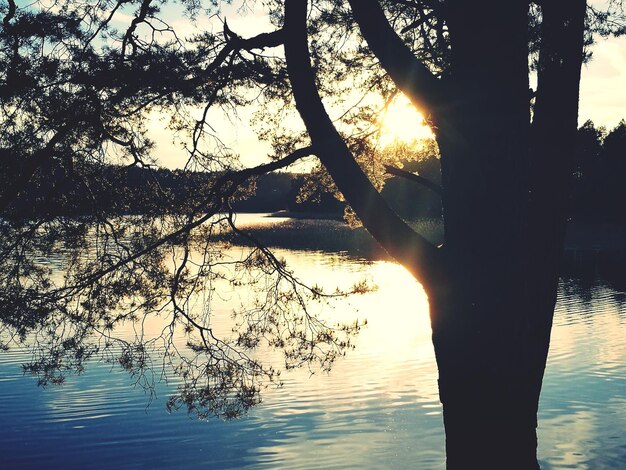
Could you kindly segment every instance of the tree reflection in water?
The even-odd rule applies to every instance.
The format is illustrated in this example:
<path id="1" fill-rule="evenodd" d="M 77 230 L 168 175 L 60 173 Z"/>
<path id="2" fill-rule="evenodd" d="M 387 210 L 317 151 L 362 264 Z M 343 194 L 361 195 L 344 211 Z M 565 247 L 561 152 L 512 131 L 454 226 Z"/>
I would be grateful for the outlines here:
<path id="1" fill-rule="evenodd" d="M 352 347 L 351 338 L 360 330 L 360 322 L 337 324 L 323 321 L 310 311 L 315 302 L 327 302 L 335 297 L 368 291 L 366 284 L 358 283 L 346 291 L 325 292 L 320 286 L 309 286 L 297 279 L 285 263 L 238 226 L 233 213 L 216 213 L 211 216 L 164 215 L 160 217 L 135 216 L 77 219 L 61 218 L 27 221 L 7 221 L 2 224 L 1 332 L 2 348 L 28 347 L 33 357 L 23 368 L 38 377 L 40 385 L 61 384 L 69 374 L 81 373 L 89 359 L 98 358 L 121 365 L 135 378 L 137 384 L 151 391 L 157 378 L 174 373 L 182 379 L 175 395 L 167 402 L 170 409 L 185 407 L 190 413 L 205 418 L 213 415 L 228 419 L 237 417 L 259 402 L 263 385 L 280 383 L 280 370 L 303 366 L 329 370 L 336 358 Z M 242 291 L 251 300 L 232 306 L 232 312 L 216 311 L 214 297 Z M 255 357 L 254 349 L 267 347 L 281 352 L 281 365 L 263 363 Z M 215 315 L 233 314 L 232 331 L 215 330 Z M 231 250 L 232 241 L 245 241 L 247 248 Z"/>

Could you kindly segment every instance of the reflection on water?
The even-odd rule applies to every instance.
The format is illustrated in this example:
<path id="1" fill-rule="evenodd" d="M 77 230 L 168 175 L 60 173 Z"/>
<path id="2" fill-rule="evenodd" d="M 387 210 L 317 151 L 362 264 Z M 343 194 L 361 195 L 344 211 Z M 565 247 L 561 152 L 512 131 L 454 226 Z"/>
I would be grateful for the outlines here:
<path id="1" fill-rule="evenodd" d="M 626 427 L 626 347 L 625 343 L 626 307 L 621 294 L 601 283 L 588 284 L 581 290 L 581 283 L 570 279 L 562 281 L 552 337 L 550 356 L 543 387 L 540 414 L 540 454 L 543 459 L 543 468 L 611 469 L 626 468 L 626 442 L 624 434 Z"/>
<path id="2" fill-rule="evenodd" d="M 365 277 L 378 286 L 378 290 L 326 307 L 323 313 L 338 319 L 367 318 L 368 325 L 356 340 L 356 349 L 337 363 L 330 375 L 298 370 L 283 375 L 284 387 L 264 390 L 264 402 L 243 419 L 233 422 L 191 420 L 184 412 L 166 413 L 164 403 L 177 381 L 159 382 L 154 398 L 132 384 L 134 379 L 115 365 L 92 362 L 82 376 L 69 378 L 62 386 L 41 389 L 19 369 L 26 352 L 13 350 L 0 355 L 0 413 L 3 423 L 0 441 L 0 466 L 4 468 L 398 468 L 444 468 L 444 438 L 425 293 L 399 265 L 382 261 L 366 262 L 335 254 L 279 250 L 294 270 L 305 275 L 305 280 L 346 287 Z M 574 280 L 562 281 L 550 356 L 541 402 L 539 431 L 541 468 L 626 468 L 626 345 L 624 341 L 625 311 L 622 294 L 603 283 L 582 286 Z M 224 312 L 235 299 L 229 297 L 222 300 Z"/>

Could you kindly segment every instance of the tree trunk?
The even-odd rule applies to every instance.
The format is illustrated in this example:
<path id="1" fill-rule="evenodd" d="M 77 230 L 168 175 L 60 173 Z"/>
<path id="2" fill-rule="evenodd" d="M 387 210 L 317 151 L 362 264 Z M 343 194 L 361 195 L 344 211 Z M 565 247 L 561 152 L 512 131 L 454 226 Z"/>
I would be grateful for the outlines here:
<path id="1" fill-rule="evenodd" d="M 453 97 L 449 111 L 441 121 L 438 138 L 442 157 L 444 198 L 446 284 L 430 291 L 433 338 L 440 376 L 439 385 L 443 407 L 448 468 L 538 468 L 536 428 L 539 397 L 548 353 L 564 234 L 573 134 L 576 130 L 578 90 L 582 53 L 584 0 L 548 2 L 544 10 L 543 38 L 536 106 L 530 127 L 525 2 L 488 2 L 489 11 L 497 19 L 482 31 L 475 30 L 485 12 L 469 2 L 450 2 L 449 18 L 453 68 L 449 86 Z"/>
<path id="2" fill-rule="evenodd" d="M 478 8 L 472 2 L 450 1 L 448 21 L 452 46 L 452 72 L 448 84 L 452 97 L 450 107 L 439 121 L 438 140 L 441 153 L 444 198 L 446 284 L 429 291 L 434 344 L 439 371 L 440 397 L 443 405 L 448 468 L 538 469 L 536 428 L 539 397 L 548 351 L 562 238 L 537 239 L 533 205 L 532 146 L 528 73 L 527 2 L 486 2 L 485 8 Z M 550 233 L 558 231 L 565 213 L 554 210 L 546 228 Z M 489 27 L 479 31 L 475 25 L 488 22 Z M 485 21 L 485 10 L 493 17 L 493 21 Z M 541 246 L 542 257 L 536 256 L 538 242 Z"/>
<path id="3" fill-rule="evenodd" d="M 447 461 L 449 469 L 537 469 L 536 434 L 538 401 L 548 352 L 565 223 L 567 183 L 571 171 L 567 162 L 576 129 L 578 93 L 585 8 L 585 0 L 552 0 L 543 2 L 543 29 L 537 98 L 531 127 L 528 67 L 528 0 L 445 1 L 445 14 L 450 40 L 450 67 L 444 79 L 434 81 L 423 64 L 415 64 L 388 26 L 376 29 L 376 23 L 386 21 L 376 1 L 351 1 L 357 21 L 368 42 L 398 86 L 411 96 L 412 102 L 429 107 L 441 155 L 445 234 L 443 250 L 434 250 L 421 237 L 411 235 L 376 195 L 333 126 L 315 87 L 306 43 L 306 0 L 292 0 L 285 2 L 285 53 L 296 104 L 321 160 L 362 221 L 382 246 L 422 282 L 430 298 L 433 339 L 439 372 L 439 389 L 444 411 Z"/>
<path id="4" fill-rule="evenodd" d="M 439 392 L 443 406 L 448 468 L 514 468 L 527 469 L 538 468 L 536 457 L 536 416 L 549 339 L 536 333 L 542 323 L 534 324 L 532 318 L 551 318 L 554 305 L 551 296 L 544 298 L 542 314 L 527 315 L 529 304 L 521 295 L 511 296 L 507 302 L 492 299 L 498 293 L 476 295 L 463 286 L 450 287 L 456 293 L 430 297 L 432 315 L 441 319 L 433 323 L 433 338 L 439 371 Z M 497 273 L 482 276 L 484 283 L 492 282 Z M 510 262 L 518 261 L 516 255 Z"/>

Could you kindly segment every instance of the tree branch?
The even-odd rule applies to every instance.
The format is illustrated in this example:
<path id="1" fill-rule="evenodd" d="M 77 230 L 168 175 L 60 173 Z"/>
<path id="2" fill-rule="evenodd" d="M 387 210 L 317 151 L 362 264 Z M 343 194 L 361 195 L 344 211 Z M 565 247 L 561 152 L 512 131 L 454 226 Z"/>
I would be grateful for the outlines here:
<path id="1" fill-rule="evenodd" d="M 562 1 L 542 2 L 542 16 L 540 53 L 537 74 L 537 85 L 533 124 L 534 127 L 543 126 L 550 128 L 567 126 L 571 129 L 577 127 L 579 85 L 584 44 L 583 37 L 585 14 L 585 2 L 581 0 L 567 2 L 567 7 L 563 6 Z M 564 116 L 570 117 L 568 122 L 563 122 Z"/>
<path id="2" fill-rule="evenodd" d="M 8 10 L 6 15 L 3 20 L 3 23 L 6 30 L 10 29 L 10 24 L 11 20 L 15 17 L 16 11 L 16 5 L 14 0 L 8 0 Z"/>
<path id="3" fill-rule="evenodd" d="M 565 234 L 566 216 L 568 210 L 574 160 L 571 156 L 574 150 L 577 125 L 581 66 L 583 60 L 586 0 L 552 0 L 540 2 L 542 13 L 540 53 L 537 74 L 537 87 L 531 131 L 530 172 L 529 191 L 531 220 L 527 226 L 537 228 L 530 232 L 532 246 L 537 247 L 537 252 L 533 255 L 545 262 L 546 258 L 561 255 L 557 250 L 549 251 L 549 247 L 562 245 Z M 549 266 L 558 266 L 558 260 L 554 260 Z M 556 279 L 556 273 L 552 273 L 552 279 Z"/>
<path id="4" fill-rule="evenodd" d="M 394 167 L 390 165 L 384 165 L 386 173 L 401 177 L 420 184 L 424 186 L 437 194 L 437 195 L 442 196 L 443 192 L 443 188 L 439 185 L 417 174 L 413 173 Z"/>
<path id="5" fill-rule="evenodd" d="M 237 48 L 249 51 L 253 49 L 261 49 L 275 47 L 282 45 L 284 41 L 284 36 L 282 28 L 274 31 L 266 33 L 261 33 L 255 36 L 248 38 L 242 38 L 235 35 L 235 44 Z"/>
<path id="6" fill-rule="evenodd" d="M 307 0 L 287 0 L 285 10 L 285 53 L 288 71 L 297 108 L 305 124 L 319 159 L 327 169 L 340 190 L 368 231 L 392 257 L 402 264 L 421 282 L 426 285 L 436 281 L 439 277 L 441 266 L 440 253 L 435 246 L 411 229 L 388 205 L 363 172 L 334 126 L 323 105 L 315 84 L 315 75 L 311 65 L 307 39 Z"/>
<path id="7" fill-rule="evenodd" d="M 538 148 L 551 149 L 544 153 L 531 152 L 532 172 L 533 179 L 532 186 L 534 192 L 544 190 L 560 199 L 567 193 L 573 160 L 569 157 L 571 153 L 565 150 L 572 140 L 577 128 L 580 78 L 584 44 L 583 38 L 586 4 L 585 0 L 554 0 L 550 2 L 542 2 L 541 44 L 537 74 L 537 87 L 532 125 L 533 138 Z M 545 204 L 540 198 L 537 203 L 542 206 Z"/>
<path id="8" fill-rule="evenodd" d="M 87 40 L 84 45 L 83 50 L 85 50 L 89 44 L 93 41 L 104 28 L 108 26 L 111 21 L 120 7 L 121 7 L 126 3 L 128 3 L 128 0 L 119 0 L 116 4 L 111 10 L 107 18 L 101 23 Z"/>
<path id="9" fill-rule="evenodd" d="M 123 61 L 125 57 L 127 45 L 130 43 L 134 50 L 136 46 L 134 41 L 133 36 L 138 25 L 144 22 L 149 12 L 150 5 L 152 0 L 143 0 L 138 15 L 132 20 L 131 24 L 126 33 L 123 39 L 121 50 L 121 56 Z"/>
<path id="10" fill-rule="evenodd" d="M 430 19 L 435 16 L 435 12 L 431 12 L 429 13 L 424 15 L 419 17 L 419 18 L 408 25 L 401 30 L 402 35 L 403 34 L 420 27 Z"/>
<path id="11" fill-rule="evenodd" d="M 59 291 L 78 290 L 88 287 L 105 276 L 169 242 L 178 238 L 206 222 L 223 208 L 222 202 L 232 196 L 240 185 L 250 178 L 264 174 L 289 166 L 298 160 L 314 153 L 313 147 L 309 146 L 295 150 L 290 154 L 280 159 L 254 167 L 232 172 L 227 172 L 217 179 L 204 203 L 206 205 L 211 205 L 209 209 L 204 211 L 204 215 L 195 220 L 190 217 L 189 221 L 182 227 L 174 231 L 112 265 L 94 273 L 78 284 L 59 289 Z"/>
<path id="12" fill-rule="evenodd" d="M 225 23 L 225 30 L 229 31 L 225 35 L 227 42 L 217 55 L 205 69 L 197 76 L 187 81 L 193 84 L 200 83 L 206 80 L 207 76 L 215 72 L 226 60 L 231 53 L 238 53 L 243 50 L 250 52 L 255 49 L 260 49 L 276 47 L 284 43 L 284 38 L 283 29 L 280 29 L 266 33 L 261 33 L 255 36 L 248 38 L 241 38 L 227 28 Z"/>
<path id="13" fill-rule="evenodd" d="M 437 118 L 437 112 L 443 101 L 443 89 L 442 84 L 412 52 L 392 28 L 377 0 L 349 0 L 355 18 L 363 35 L 372 51 L 396 85 L 411 101 L 420 110 Z"/>

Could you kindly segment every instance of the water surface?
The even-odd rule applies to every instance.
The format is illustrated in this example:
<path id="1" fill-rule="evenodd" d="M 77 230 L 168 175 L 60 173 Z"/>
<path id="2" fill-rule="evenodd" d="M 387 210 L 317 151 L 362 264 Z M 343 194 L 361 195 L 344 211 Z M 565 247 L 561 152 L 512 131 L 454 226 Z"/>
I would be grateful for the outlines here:
<path id="1" fill-rule="evenodd" d="M 277 251 L 305 280 L 346 287 L 364 278 L 377 285 L 378 290 L 323 308 L 322 314 L 337 318 L 367 318 L 368 324 L 356 340 L 356 349 L 337 363 L 330 374 L 300 369 L 283 374 L 284 387 L 264 390 L 264 402 L 239 421 L 193 420 L 183 411 L 167 414 L 164 403 L 178 382 L 173 378 L 157 383 L 156 397 L 145 392 L 120 366 L 92 361 L 81 376 L 71 376 L 62 386 L 38 387 L 34 378 L 22 374 L 21 365 L 29 354 L 16 348 L 0 354 L 0 468 L 221 468 L 444 468 L 444 436 L 436 383 L 437 376 L 427 310 L 427 300 L 422 289 L 401 266 L 385 261 L 369 262 L 346 254 L 282 249 Z M 603 469 L 626 468 L 626 357 L 624 292 L 602 280 L 582 282 L 575 278 L 565 278 L 561 282 L 549 361 L 542 394 L 539 420 L 540 458 L 543 469 Z M 224 312 L 234 299 L 222 299 Z"/>

